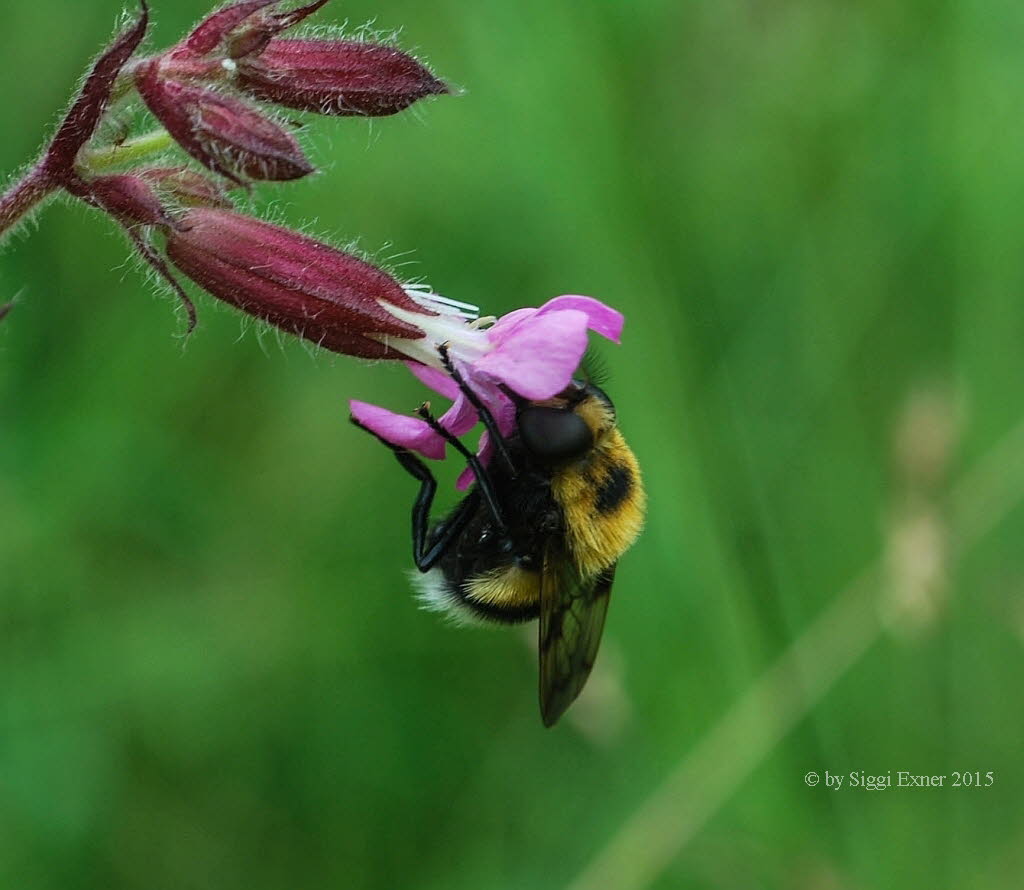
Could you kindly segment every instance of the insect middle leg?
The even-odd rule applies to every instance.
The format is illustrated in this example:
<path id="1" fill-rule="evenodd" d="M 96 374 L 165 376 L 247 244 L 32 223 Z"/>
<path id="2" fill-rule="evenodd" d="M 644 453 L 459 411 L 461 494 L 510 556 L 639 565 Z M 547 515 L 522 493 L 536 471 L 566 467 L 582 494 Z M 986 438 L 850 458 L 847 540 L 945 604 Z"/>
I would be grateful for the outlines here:
<path id="1" fill-rule="evenodd" d="M 412 453 L 387 441 L 354 419 L 350 417 L 351 423 L 372 435 L 392 451 L 400 465 L 412 476 L 420 482 L 420 488 L 412 509 L 412 533 L 414 562 L 420 572 L 428 572 L 446 552 L 451 544 L 464 529 L 472 516 L 477 500 L 472 494 L 463 500 L 451 515 L 432 537 L 430 533 L 430 513 L 437 486 L 436 480 L 427 465 Z"/>
<path id="2" fill-rule="evenodd" d="M 439 435 L 459 452 L 466 460 L 474 476 L 479 491 L 491 514 L 499 533 L 504 533 L 507 528 L 499 502 L 490 477 L 477 456 L 470 452 L 462 442 L 434 418 L 426 404 L 417 409 L 417 414 Z"/>

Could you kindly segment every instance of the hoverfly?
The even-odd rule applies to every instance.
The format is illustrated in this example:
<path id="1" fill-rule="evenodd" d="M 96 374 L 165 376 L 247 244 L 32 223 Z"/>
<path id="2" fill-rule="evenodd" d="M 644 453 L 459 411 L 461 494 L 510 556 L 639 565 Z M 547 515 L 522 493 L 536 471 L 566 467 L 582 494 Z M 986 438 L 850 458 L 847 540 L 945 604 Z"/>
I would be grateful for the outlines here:
<path id="1" fill-rule="evenodd" d="M 439 349 L 446 370 L 478 413 L 495 446 L 495 455 L 486 469 L 458 438 L 442 427 L 424 404 L 417 413 L 466 459 L 476 481 L 466 496 L 442 521 L 430 524 L 430 511 L 437 483 L 429 468 L 413 453 L 370 432 L 392 451 L 401 466 L 421 484 L 412 511 L 413 558 L 420 573 L 414 583 L 428 608 L 452 612 L 457 619 L 516 624 L 539 618 L 539 698 L 543 724 L 551 727 L 581 692 L 592 669 L 602 633 L 617 562 L 638 536 L 644 520 L 645 496 L 637 460 L 617 428 L 614 406 L 602 388 L 578 379 L 552 399 L 536 402 L 504 389 L 516 407 L 515 431 L 503 437 L 494 419 L 451 362 L 444 346 Z"/>

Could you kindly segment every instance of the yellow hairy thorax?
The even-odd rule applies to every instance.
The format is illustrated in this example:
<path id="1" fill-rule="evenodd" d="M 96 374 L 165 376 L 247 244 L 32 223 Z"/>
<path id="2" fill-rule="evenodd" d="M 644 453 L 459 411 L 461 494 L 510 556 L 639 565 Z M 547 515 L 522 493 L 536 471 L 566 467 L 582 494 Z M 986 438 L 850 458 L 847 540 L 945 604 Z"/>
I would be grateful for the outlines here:
<path id="1" fill-rule="evenodd" d="M 643 527 L 646 500 L 639 467 L 635 457 L 616 427 L 607 427 L 600 431 L 596 446 L 584 459 L 557 472 L 552 479 L 552 492 L 564 512 L 567 542 L 582 576 L 590 576 L 612 566 L 637 538 Z"/>

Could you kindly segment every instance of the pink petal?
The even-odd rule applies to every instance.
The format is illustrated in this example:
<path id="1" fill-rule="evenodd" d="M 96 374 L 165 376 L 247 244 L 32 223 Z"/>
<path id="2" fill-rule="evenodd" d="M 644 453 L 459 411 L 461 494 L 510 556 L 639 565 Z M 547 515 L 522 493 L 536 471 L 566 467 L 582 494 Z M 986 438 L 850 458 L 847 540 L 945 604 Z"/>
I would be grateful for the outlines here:
<path id="1" fill-rule="evenodd" d="M 539 311 L 535 308 L 522 308 L 503 315 L 500 319 L 486 331 L 488 339 L 495 345 L 499 345 L 513 335 L 515 330 L 520 323 L 536 314 Z"/>
<path id="2" fill-rule="evenodd" d="M 585 312 L 573 309 L 567 309 L 535 314 L 516 323 L 513 336 L 506 336 L 496 348 L 473 364 L 476 373 L 483 372 L 500 381 L 528 399 L 541 400 L 553 397 L 568 385 L 586 349 L 589 318 Z"/>
<path id="3" fill-rule="evenodd" d="M 404 363 L 415 377 L 427 386 L 452 401 L 456 400 L 460 393 L 459 387 L 451 377 L 445 372 L 417 362 L 408 361 Z"/>
<path id="4" fill-rule="evenodd" d="M 564 295 L 552 299 L 537 310 L 537 315 L 543 315 L 551 312 L 570 309 L 584 312 L 588 317 L 588 328 L 616 343 L 620 342 L 625 317 L 619 312 L 591 297 L 576 295 Z"/>
<path id="5" fill-rule="evenodd" d="M 503 436 L 510 437 L 516 428 L 517 412 L 517 406 L 503 393 L 496 391 L 497 401 L 488 403 L 491 411 L 496 421 L 499 430 Z M 481 441 L 481 445 L 486 444 Z"/>
<path id="6" fill-rule="evenodd" d="M 485 404 L 489 408 L 502 435 L 506 437 L 510 436 L 515 428 L 517 409 L 515 404 L 503 393 L 491 385 L 479 393 Z M 484 467 L 488 466 L 493 457 L 495 450 L 490 434 L 485 430 L 480 437 L 477 456 Z M 457 479 L 456 488 L 463 491 L 476 480 L 471 469 L 467 466 Z"/>
<path id="7" fill-rule="evenodd" d="M 460 474 L 456 482 L 456 486 L 457 490 L 464 491 L 472 484 L 475 482 L 475 476 L 471 468 L 467 465 L 465 469 Z"/>
<path id="8" fill-rule="evenodd" d="M 488 432 L 485 430 L 481 436 L 477 453 L 477 456 L 484 467 L 488 466 L 494 455 L 495 450 L 493 442 Z M 456 488 L 459 490 L 465 490 L 475 482 L 475 476 L 471 468 L 467 465 L 458 478 L 456 482 Z"/>
<path id="9" fill-rule="evenodd" d="M 588 316 L 588 328 L 616 343 L 620 342 L 624 321 L 623 315 L 605 304 L 593 298 L 580 295 L 564 295 L 551 299 L 538 309 L 530 308 L 518 309 L 503 316 L 487 331 L 488 337 L 494 345 L 499 345 L 510 337 L 515 335 L 515 331 L 522 322 L 536 315 L 541 315 L 556 311 L 571 309 L 583 312 Z"/>
<path id="10" fill-rule="evenodd" d="M 373 432 L 389 443 L 417 452 L 429 458 L 440 460 L 445 457 L 445 442 L 420 418 L 396 414 L 378 406 L 352 399 L 349 404 L 352 417 L 360 424 Z"/>
<path id="11" fill-rule="evenodd" d="M 442 426 L 457 436 L 463 435 L 476 425 L 478 418 L 475 410 L 462 393 L 458 385 L 446 372 L 415 362 L 405 362 L 406 366 L 420 381 L 446 398 L 452 400 L 453 404 L 439 420 Z M 463 363 L 458 363 L 460 372 L 465 376 L 472 373 L 470 368 Z"/>
<path id="12" fill-rule="evenodd" d="M 461 392 L 457 396 L 455 402 L 439 420 L 440 424 L 455 436 L 461 436 L 468 432 L 476 425 L 479 419 L 476 410 Z"/>

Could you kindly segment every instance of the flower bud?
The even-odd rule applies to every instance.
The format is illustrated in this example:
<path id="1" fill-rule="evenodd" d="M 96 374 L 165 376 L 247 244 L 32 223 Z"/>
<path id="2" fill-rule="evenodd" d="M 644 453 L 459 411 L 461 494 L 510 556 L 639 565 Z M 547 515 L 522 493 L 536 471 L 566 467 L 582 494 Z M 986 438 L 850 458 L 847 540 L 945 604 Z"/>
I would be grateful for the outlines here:
<path id="1" fill-rule="evenodd" d="M 314 169 L 293 137 L 253 107 L 238 99 L 211 89 L 167 78 L 161 74 L 159 60 L 141 67 L 136 75 L 137 89 L 148 107 L 182 148 L 211 170 L 240 185 L 242 176 L 258 180 L 293 180 L 311 173 Z"/>
<path id="2" fill-rule="evenodd" d="M 398 113 L 423 97 L 448 93 L 448 86 L 414 58 L 396 49 L 382 45 L 349 41 L 308 39 L 272 39 L 261 52 L 238 60 L 237 82 L 240 87 L 254 97 L 294 109 L 338 116 L 384 116 Z"/>
<path id="3" fill-rule="evenodd" d="M 306 6 L 283 12 L 271 11 L 281 5 L 281 0 L 242 0 L 218 10 L 203 19 L 181 43 L 167 54 L 175 60 L 195 59 L 220 52 L 232 58 L 258 52 L 276 35 L 300 22 L 324 6 L 329 0 L 316 0 Z"/>
<path id="4" fill-rule="evenodd" d="M 316 0 L 306 6 L 285 12 L 267 13 L 254 16 L 242 26 L 238 28 L 229 35 L 226 42 L 229 57 L 236 59 L 261 52 L 270 40 L 285 30 L 302 21 L 325 5 L 328 0 Z"/>
<path id="5" fill-rule="evenodd" d="M 115 174 L 96 177 L 84 183 L 84 192 L 81 196 L 110 214 L 123 223 L 162 226 L 177 226 L 176 222 L 169 216 L 153 189 L 142 177 L 132 174 Z M 69 190 L 74 194 L 78 191 L 70 186 Z"/>
<path id="6" fill-rule="evenodd" d="M 224 190 L 215 182 L 209 178 L 191 170 L 184 166 L 161 168 L 151 168 L 138 171 L 139 175 L 177 203 L 188 207 L 203 206 L 229 209 L 233 208 L 233 203 Z"/>
<path id="7" fill-rule="evenodd" d="M 181 272 L 212 295 L 287 332 L 303 337 L 329 350 L 366 358 L 407 358 L 386 342 L 396 337 L 406 342 L 423 338 L 424 332 L 409 321 L 400 321 L 390 310 L 404 311 L 406 318 L 430 320 L 436 314 L 414 301 L 397 281 L 368 262 L 290 230 L 230 211 L 196 208 L 185 214 L 180 229 L 168 231 L 166 250 L 168 259 Z"/>
<path id="8" fill-rule="evenodd" d="M 217 49 L 231 32 L 266 7 L 277 5 L 281 0 L 244 0 L 214 11 L 200 22 L 178 47 L 172 50 L 172 54 L 179 56 L 190 55 L 201 56 L 212 52 Z"/>

